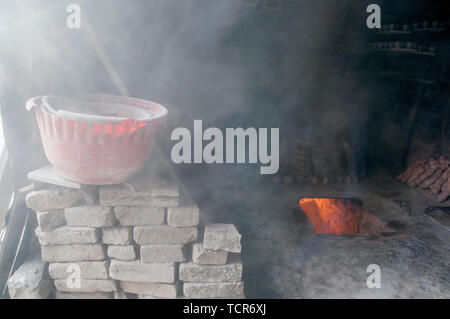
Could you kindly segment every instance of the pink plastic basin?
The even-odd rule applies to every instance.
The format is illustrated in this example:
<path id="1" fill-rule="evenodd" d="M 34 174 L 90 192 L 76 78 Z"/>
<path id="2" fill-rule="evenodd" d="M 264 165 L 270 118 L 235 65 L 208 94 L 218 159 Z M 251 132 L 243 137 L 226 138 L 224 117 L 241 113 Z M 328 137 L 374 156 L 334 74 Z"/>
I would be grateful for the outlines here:
<path id="1" fill-rule="evenodd" d="M 93 105 L 100 105 L 104 108 L 109 102 L 115 110 L 121 107 L 125 109 L 136 108 L 133 118 L 129 118 L 109 116 L 96 116 L 68 112 L 54 113 L 43 105 L 42 97 L 36 97 L 29 100 L 26 106 L 28 110 L 34 109 L 35 114 L 45 154 L 47 158 L 61 177 L 78 183 L 98 185 L 115 184 L 124 182 L 139 171 L 148 162 L 158 125 L 163 117 L 167 116 L 167 111 L 163 106 L 156 103 L 144 100 L 126 97 L 103 95 L 85 95 L 76 99 L 80 101 L 84 101 Z M 135 119 L 139 114 L 142 119 Z"/>

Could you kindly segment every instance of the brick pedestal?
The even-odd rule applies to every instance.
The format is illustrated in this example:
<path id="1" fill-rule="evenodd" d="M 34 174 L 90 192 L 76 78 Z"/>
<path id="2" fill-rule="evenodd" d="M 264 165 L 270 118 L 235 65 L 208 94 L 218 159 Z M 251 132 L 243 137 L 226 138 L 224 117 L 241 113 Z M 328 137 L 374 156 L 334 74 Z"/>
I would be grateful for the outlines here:
<path id="1" fill-rule="evenodd" d="M 201 213 L 196 204 L 180 193 L 180 186 L 169 173 L 153 170 L 148 174 L 142 174 L 124 184 L 94 187 L 74 183 L 62 184 L 59 178 L 54 184 L 47 168 L 30 173 L 36 188 L 27 194 L 26 200 L 28 207 L 36 211 L 39 227 L 35 230 L 41 246 L 42 259 L 49 264 L 48 271 L 56 289 L 55 298 L 243 298 L 242 265 L 239 257 L 241 236 L 232 224 L 211 224 L 199 226 Z M 199 240 L 199 227 L 204 227 L 204 241 Z"/>

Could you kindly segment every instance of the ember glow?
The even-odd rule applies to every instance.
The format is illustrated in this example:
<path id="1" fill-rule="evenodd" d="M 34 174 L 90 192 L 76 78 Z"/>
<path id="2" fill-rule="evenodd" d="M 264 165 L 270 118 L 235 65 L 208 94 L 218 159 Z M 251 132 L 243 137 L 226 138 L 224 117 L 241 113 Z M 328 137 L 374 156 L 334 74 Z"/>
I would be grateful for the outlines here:
<path id="1" fill-rule="evenodd" d="M 314 227 L 314 234 L 361 234 L 363 235 L 378 234 L 382 232 L 388 232 L 389 230 L 379 219 L 366 211 L 363 206 L 361 201 L 352 199 L 324 198 L 303 198 L 299 200 L 299 205 L 311 222 Z"/>

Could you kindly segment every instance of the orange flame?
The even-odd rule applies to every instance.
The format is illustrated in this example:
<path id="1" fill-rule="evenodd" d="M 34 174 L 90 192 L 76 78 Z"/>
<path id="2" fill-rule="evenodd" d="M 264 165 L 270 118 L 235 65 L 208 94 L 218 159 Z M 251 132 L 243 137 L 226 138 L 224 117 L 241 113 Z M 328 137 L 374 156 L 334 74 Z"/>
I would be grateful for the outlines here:
<path id="1" fill-rule="evenodd" d="M 314 227 L 314 233 L 319 234 L 362 234 L 366 235 L 371 234 L 376 234 L 387 230 L 383 223 L 376 217 L 370 214 L 360 205 L 349 199 L 325 198 L 303 198 L 299 200 L 299 205 L 308 217 Z"/>

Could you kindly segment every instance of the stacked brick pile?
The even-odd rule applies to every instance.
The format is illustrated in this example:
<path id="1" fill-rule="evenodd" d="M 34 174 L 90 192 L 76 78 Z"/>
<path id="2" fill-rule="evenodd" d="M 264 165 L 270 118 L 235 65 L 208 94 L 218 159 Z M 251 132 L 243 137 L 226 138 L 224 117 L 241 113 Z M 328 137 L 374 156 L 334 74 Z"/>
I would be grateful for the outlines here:
<path id="1" fill-rule="evenodd" d="M 425 189 L 429 189 L 432 196 L 435 196 L 439 202 L 445 202 L 450 196 L 450 161 L 444 157 L 442 156 L 437 160 L 432 158 L 426 161 L 417 161 L 410 166 L 404 172 L 397 176 L 397 180 L 407 184 L 412 187 L 419 187 Z"/>
<path id="2" fill-rule="evenodd" d="M 240 235 L 232 224 L 210 224 L 205 227 L 204 239 L 203 243 L 194 243 L 192 251 L 192 262 L 184 263 L 180 264 L 179 274 L 179 278 L 183 283 L 183 288 L 184 296 L 188 298 L 243 298 L 242 265 L 240 260 L 240 256 L 235 253 L 241 253 Z"/>
<path id="3" fill-rule="evenodd" d="M 124 184 L 95 187 L 89 187 L 75 184 L 55 183 L 63 186 L 57 186 L 34 171 L 33 178 L 47 183 L 35 183 L 35 189 L 26 195 L 27 206 L 36 211 L 39 227 L 35 230 L 41 246 L 42 260 L 49 263 L 48 271 L 56 289 L 55 298 L 243 298 L 242 265 L 239 257 L 241 236 L 232 224 L 209 224 L 204 227 L 204 241 L 199 243 L 200 213 L 198 207 L 180 192 L 178 183 L 163 174 L 142 176 Z"/>

